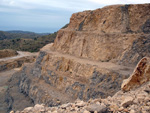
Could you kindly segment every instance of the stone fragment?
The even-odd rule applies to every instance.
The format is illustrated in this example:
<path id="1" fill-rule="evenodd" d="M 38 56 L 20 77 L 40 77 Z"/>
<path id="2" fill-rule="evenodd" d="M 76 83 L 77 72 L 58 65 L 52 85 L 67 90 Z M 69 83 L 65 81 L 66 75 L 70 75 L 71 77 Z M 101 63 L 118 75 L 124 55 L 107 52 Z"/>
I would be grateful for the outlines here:
<path id="1" fill-rule="evenodd" d="M 123 91 L 128 91 L 141 85 L 146 82 L 150 80 L 150 58 L 146 57 L 145 57 L 141 59 L 137 65 L 132 75 L 127 79 L 123 81 L 121 88 Z"/>
<path id="2" fill-rule="evenodd" d="M 57 111 L 53 111 L 52 113 L 59 113 Z"/>
<path id="3" fill-rule="evenodd" d="M 61 105 L 62 110 L 63 109 L 67 109 L 65 108 L 72 106 L 70 105 L 72 104 L 69 103 Z"/>
<path id="4" fill-rule="evenodd" d="M 119 111 L 123 111 L 124 109 L 125 108 L 121 107 L 117 110 Z"/>
<path id="5" fill-rule="evenodd" d="M 52 107 L 51 110 L 52 112 L 57 110 L 57 108 L 56 107 Z"/>
<path id="6" fill-rule="evenodd" d="M 23 110 L 26 112 L 28 112 L 32 110 L 34 108 L 32 107 L 28 107 Z"/>
<path id="7" fill-rule="evenodd" d="M 144 111 L 150 111 L 150 106 L 143 106 L 142 109 Z"/>
<path id="8" fill-rule="evenodd" d="M 90 113 L 90 112 L 86 110 L 82 113 Z"/>
<path id="9" fill-rule="evenodd" d="M 127 107 L 133 103 L 133 98 L 130 96 L 128 96 L 128 98 L 127 96 L 121 104 L 121 106 L 126 107 Z"/>
<path id="10" fill-rule="evenodd" d="M 127 113 L 130 111 L 127 109 L 123 109 L 123 112 L 124 113 L 124 112 Z"/>
<path id="11" fill-rule="evenodd" d="M 10 111 L 10 113 L 14 113 L 14 111 Z"/>
<path id="12" fill-rule="evenodd" d="M 136 113 L 136 111 L 132 109 L 132 111 L 131 109 L 129 113 Z"/>
<path id="13" fill-rule="evenodd" d="M 37 111 L 44 111 L 44 106 L 42 105 L 37 104 L 34 106 L 34 110 Z"/>
<path id="14" fill-rule="evenodd" d="M 104 105 L 92 104 L 88 106 L 87 105 L 86 110 L 92 112 L 97 111 L 98 113 L 102 113 L 107 111 L 107 107 Z"/>
<path id="15" fill-rule="evenodd" d="M 144 101 L 144 98 L 147 96 L 143 95 L 139 94 L 140 95 L 136 95 L 138 96 L 136 97 L 139 103 L 140 102 Z"/>
<path id="16" fill-rule="evenodd" d="M 81 102 L 77 102 L 76 105 L 78 107 L 83 107 L 86 103 L 83 101 L 79 101 Z"/>
<path id="17" fill-rule="evenodd" d="M 119 107 L 115 104 L 113 104 L 109 106 L 111 112 L 112 111 L 118 111 L 119 109 Z"/>

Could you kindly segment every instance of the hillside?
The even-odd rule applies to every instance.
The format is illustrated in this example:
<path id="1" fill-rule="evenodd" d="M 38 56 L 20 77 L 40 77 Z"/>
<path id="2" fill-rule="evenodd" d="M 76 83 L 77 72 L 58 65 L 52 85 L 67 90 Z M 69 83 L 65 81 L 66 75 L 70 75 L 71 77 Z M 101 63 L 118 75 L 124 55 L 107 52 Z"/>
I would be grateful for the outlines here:
<path id="1" fill-rule="evenodd" d="M 20 38 L 14 39 L 4 40 L 0 40 L 0 49 L 11 49 L 21 51 L 26 51 L 35 52 L 39 51 L 42 47 L 49 43 L 53 43 L 57 33 L 54 33 L 49 35 L 38 37 L 40 38 L 28 39 Z"/>
<path id="2" fill-rule="evenodd" d="M 32 39 L 40 37 L 44 35 L 49 35 L 47 34 L 40 34 L 32 32 L 24 31 L 17 31 L 13 30 L 15 31 L 0 31 L 0 40 L 9 39 L 14 39 L 21 38 L 28 39 Z"/>
<path id="3" fill-rule="evenodd" d="M 7 108 L 8 111 L 14 110 L 15 111 L 19 110 L 21 111 L 28 106 L 21 103 L 17 104 L 21 99 L 23 95 L 28 98 L 28 101 L 31 105 L 42 104 L 53 108 L 39 106 L 47 112 L 46 109 L 50 110 L 49 112 L 57 113 L 57 109 L 61 109 L 60 113 L 67 112 L 67 110 L 72 109 L 68 112 L 91 113 L 96 111 L 101 113 L 106 112 L 121 112 L 118 110 L 122 109 L 122 112 L 130 112 L 132 108 L 134 111 L 133 113 L 137 110 L 141 113 L 148 106 L 149 98 L 150 63 L 149 59 L 150 55 L 150 28 L 149 24 L 150 16 L 150 4 L 133 4 L 129 5 L 120 5 L 106 6 L 106 7 L 90 11 L 85 11 L 72 14 L 69 24 L 64 28 L 59 30 L 54 43 L 48 44 L 41 49 L 37 57 L 35 62 L 22 65 L 21 70 L 13 74 L 8 84 L 7 94 L 6 98 L 8 107 Z M 136 96 L 143 93 L 148 100 L 138 100 Z M 74 102 L 78 99 L 89 102 L 91 104 L 85 104 Z M 76 103 L 74 104 L 69 104 L 69 106 L 74 106 L 74 109 L 67 107 L 68 103 Z M 36 105 L 35 108 L 27 108 L 27 110 L 32 110 L 36 109 Z M 99 102 L 95 102 L 96 99 L 100 100 Z M 79 107 L 75 107 L 77 103 Z M 87 110 L 86 107 L 90 107 Z M 102 111 L 99 109 L 103 108 Z M 127 91 L 131 90 L 131 92 Z M 121 90 L 122 85 L 122 92 Z"/>
<path id="4" fill-rule="evenodd" d="M 5 50 L 0 50 L 0 60 L 2 58 L 15 56 L 18 55 L 17 51 L 9 49 L 3 49 Z"/>

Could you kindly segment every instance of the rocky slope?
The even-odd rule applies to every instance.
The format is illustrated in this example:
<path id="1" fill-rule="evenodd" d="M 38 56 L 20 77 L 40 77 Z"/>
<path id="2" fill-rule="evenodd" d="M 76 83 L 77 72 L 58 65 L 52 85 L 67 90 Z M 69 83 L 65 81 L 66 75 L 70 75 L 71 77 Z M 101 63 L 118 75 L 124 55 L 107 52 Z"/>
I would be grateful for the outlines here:
<path id="1" fill-rule="evenodd" d="M 16 74 L 14 74 L 14 78 L 18 76 L 18 88 L 21 93 L 29 97 L 33 104 L 41 104 L 43 103 L 47 106 L 56 106 L 70 102 L 73 102 L 77 99 L 87 101 L 91 99 L 101 98 L 105 98 L 113 95 L 120 90 L 122 81 L 127 78 L 131 75 L 136 64 L 139 60 L 145 56 L 149 57 L 149 49 L 150 45 L 149 36 L 149 22 L 150 16 L 149 14 L 150 4 L 143 4 L 139 5 L 120 5 L 110 6 L 99 9 L 92 11 L 86 11 L 73 14 L 70 20 L 70 22 L 67 28 L 59 30 L 54 44 L 49 44 L 44 47 L 40 52 L 35 62 L 31 64 L 25 64 L 20 71 Z M 15 109 L 14 107 L 17 100 L 14 99 L 12 104 L 10 100 L 7 104 L 11 103 L 11 109 Z M 10 91 L 13 88 L 9 87 Z M 122 87 L 127 87 L 123 85 Z M 11 81 L 10 84 L 11 87 Z"/>
<path id="2" fill-rule="evenodd" d="M 30 107 L 26 108 L 21 112 L 17 111 L 16 113 L 35 113 L 33 112 L 40 113 L 42 112 L 47 113 L 112 113 L 110 112 L 117 113 L 149 113 L 150 111 L 150 84 L 149 77 L 150 79 L 150 74 L 148 69 L 150 68 L 150 64 L 149 58 L 143 58 L 139 63 L 135 69 L 134 73 L 125 81 L 129 81 L 128 82 L 121 84 L 125 87 L 122 87 L 122 91 L 117 92 L 114 96 L 110 97 L 110 95 L 108 98 L 104 99 L 98 98 L 100 99 L 89 100 L 88 102 L 80 101 L 82 100 L 77 100 L 73 103 L 69 103 L 56 107 L 47 107 L 44 105 L 40 105 L 38 104 L 33 107 Z M 126 90 L 128 89 L 128 92 L 124 92 L 126 88 Z M 137 76 L 137 72 L 141 72 L 143 73 L 139 73 Z M 129 88 L 126 87 L 130 87 L 130 92 L 129 89 Z M 143 80 L 143 79 L 145 79 L 144 83 Z M 133 84 L 133 80 L 134 78 L 134 82 Z M 10 112 L 13 113 L 13 112 L 14 111 Z M 143 64 L 145 65 L 140 65 Z"/>
<path id="3" fill-rule="evenodd" d="M 17 56 L 9 57 L 0 59 L 0 113 L 6 113 L 11 107 L 11 102 L 13 102 L 13 100 L 14 96 L 16 99 L 17 97 L 18 103 L 21 101 L 19 100 L 23 100 L 24 105 L 23 108 L 25 107 L 32 106 L 32 104 L 29 99 L 20 93 L 18 91 L 18 80 L 20 80 L 16 77 L 13 77 L 13 79 L 11 79 L 12 75 L 16 73 L 23 64 L 29 62 L 27 63 L 31 63 L 34 62 L 36 55 L 35 53 L 23 52 L 19 51 Z M 19 104 L 17 104 L 16 108 L 17 110 L 22 107 L 20 106 L 18 106 Z M 13 88 L 13 91 L 10 91 L 9 88 L 10 86 L 12 90 Z M 13 99 L 12 96 L 11 95 L 13 95 Z M 9 105 L 7 104 L 8 102 L 9 104 Z"/>

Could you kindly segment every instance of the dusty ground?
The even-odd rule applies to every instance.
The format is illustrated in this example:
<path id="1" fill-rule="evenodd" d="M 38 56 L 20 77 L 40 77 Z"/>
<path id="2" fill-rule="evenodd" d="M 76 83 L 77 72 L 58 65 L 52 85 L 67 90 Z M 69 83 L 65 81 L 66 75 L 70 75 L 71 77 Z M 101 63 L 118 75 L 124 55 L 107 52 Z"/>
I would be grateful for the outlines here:
<path id="1" fill-rule="evenodd" d="M 18 52 L 18 55 L 16 56 L 11 57 L 1 58 L 0 61 L 5 61 L 13 59 L 15 59 L 27 56 L 36 55 L 37 55 L 37 53 L 33 53 L 20 51 L 16 51 Z"/>

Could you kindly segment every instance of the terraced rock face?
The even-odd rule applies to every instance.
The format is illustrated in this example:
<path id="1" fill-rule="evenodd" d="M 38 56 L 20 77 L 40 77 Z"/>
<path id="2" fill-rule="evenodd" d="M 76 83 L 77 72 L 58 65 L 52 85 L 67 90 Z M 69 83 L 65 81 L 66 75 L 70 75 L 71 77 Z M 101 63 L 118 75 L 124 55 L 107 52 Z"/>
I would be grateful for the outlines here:
<path id="1" fill-rule="evenodd" d="M 115 94 L 119 89 L 120 91 L 121 84 L 123 79 L 128 77 L 131 73 L 133 69 L 130 67 L 122 66 L 107 62 L 98 62 L 90 60 L 85 59 L 81 59 L 71 55 L 66 54 L 62 54 L 58 52 L 54 52 L 49 50 L 43 49 L 39 54 L 39 55 L 34 64 L 29 64 L 25 65 L 20 73 L 21 77 L 20 78 L 19 87 L 20 91 L 31 98 L 35 104 L 39 104 L 38 103 L 42 104 L 43 103 L 49 106 L 54 106 L 69 102 L 72 102 L 78 98 L 79 99 L 87 101 L 91 98 L 94 99 L 99 97 L 104 98 L 110 95 L 111 95 Z M 51 45 L 47 45 L 47 48 L 50 48 Z"/>
<path id="2" fill-rule="evenodd" d="M 86 11 L 78 13 L 73 14 L 70 20 L 70 23 L 67 28 L 60 30 L 54 43 L 46 46 L 41 50 L 35 63 L 29 64 L 24 65 L 18 75 L 20 75 L 19 80 L 19 91 L 24 94 L 28 96 L 32 101 L 35 104 L 43 103 L 48 106 L 56 106 L 65 103 L 74 101 L 78 98 L 85 101 L 101 97 L 102 98 L 113 95 L 120 89 L 123 79 L 128 78 L 132 72 L 136 63 L 144 56 L 150 56 L 149 52 L 150 48 L 149 22 L 150 14 L 149 15 L 150 4 L 145 4 L 143 5 L 122 5 L 110 6 L 99 9 L 92 11 Z"/>
<path id="3" fill-rule="evenodd" d="M 78 57 L 81 57 L 99 61 L 103 61 L 105 62 L 109 61 L 122 64 L 125 65 L 136 65 L 140 59 L 144 56 L 150 56 L 149 52 L 150 34 L 149 36 L 150 30 L 149 24 L 150 16 L 150 4 L 142 4 L 140 5 L 124 5 L 108 6 L 101 9 L 99 9 L 92 11 L 86 11 L 73 14 L 70 20 L 70 23 L 68 27 L 59 31 L 56 39 L 54 43 L 53 49 L 59 51 L 63 53 L 74 55 Z"/>
<path id="4" fill-rule="evenodd" d="M 29 113 L 34 112 L 41 113 L 39 112 L 54 113 L 91 113 L 95 112 L 102 113 L 125 113 L 123 112 L 130 113 L 149 113 L 150 111 L 150 84 L 149 77 L 150 79 L 149 67 L 150 59 L 146 57 L 142 59 L 141 59 L 134 71 L 132 75 L 127 79 L 125 83 L 122 84 L 123 87 L 122 88 L 123 91 L 119 91 L 113 96 L 112 97 L 110 96 L 104 99 L 100 98 L 87 101 L 87 102 L 79 100 L 77 100 L 73 103 L 68 103 L 53 107 L 48 107 L 43 104 L 39 105 L 40 104 L 36 104 L 34 107 L 30 107 L 26 108 L 22 111 L 18 111 L 18 113 Z"/>

